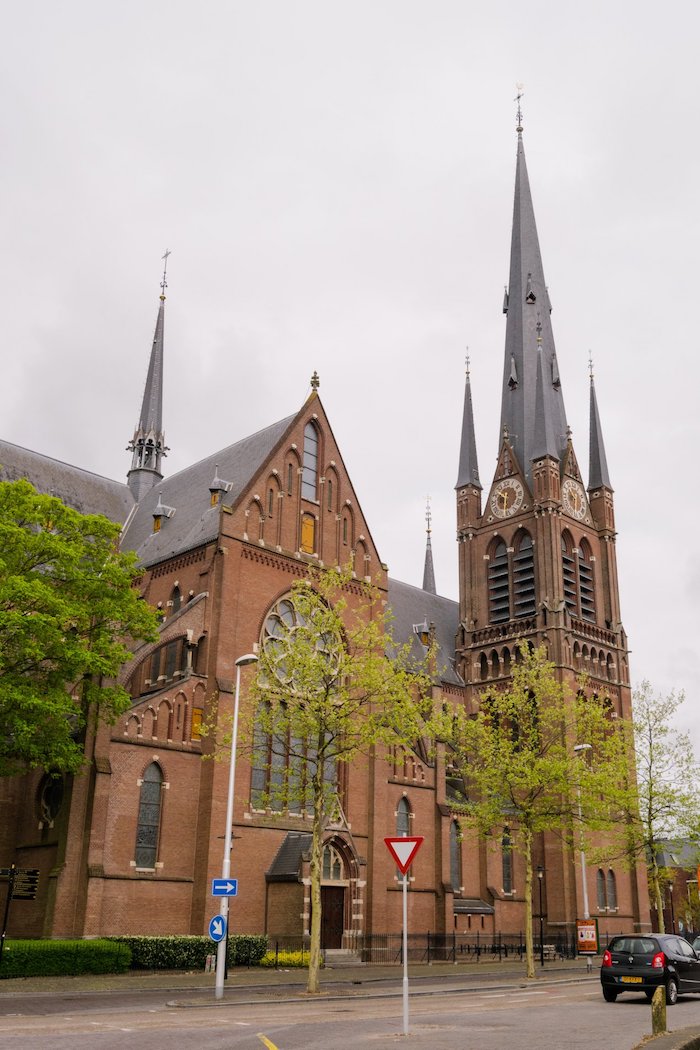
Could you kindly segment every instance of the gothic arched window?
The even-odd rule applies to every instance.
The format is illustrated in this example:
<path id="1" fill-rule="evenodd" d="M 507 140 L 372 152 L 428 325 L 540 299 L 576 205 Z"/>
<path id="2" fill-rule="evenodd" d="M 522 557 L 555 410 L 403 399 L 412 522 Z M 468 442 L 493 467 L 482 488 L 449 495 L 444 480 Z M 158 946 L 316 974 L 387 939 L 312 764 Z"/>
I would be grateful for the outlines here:
<path id="1" fill-rule="evenodd" d="M 402 797 L 399 801 L 397 808 L 396 819 L 396 832 L 397 836 L 410 835 L 410 806 L 406 797 Z"/>
<path id="2" fill-rule="evenodd" d="M 605 910 L 607 905 L 606 898 L 606 883 L 605 874 L 602 869 L 598 869 L 596 878 L 597 898 L 598 910 Z"/>
<path id="3" fill-rule="evenodd" d="M 323 849 L 322 870 L 322 877 L 324 880 L 335 881 L 343 879 L 344 871 L 343 861 L 340 853 L 332 844 L 328 843 Z"/>
<path id="4" fill-rule="evenodd" d="M 135 867 L 143 869 L 155 869 L 157 856 L 161 817 L 163 776 L 159 765 L 153 761 L 145 770 L 141 784 L 138 815 L 135 855 Z"/>
<path id="5" fill-rule="evenodd" d="M 322 760 L 312 737 L 296 736 L 285 721 L 281 730 L 276 733 L 267 715 L 271 705 L 262 704 L 253 731 L 253 748 L 251 778 L 251 808 L 298 814 L 311 811 L 313 803 L 312 792 L 312 775 Z M 295 631 L 305 626 L 306 620 L 296 606 L 292 597 L 288 596 L 279 600 L 270 610 L 265 620 L 261 636 L 261 645 L 265 652 L 266 672 L 275 677 L 286 690 L 294 691 L 295 686 L 293 674 L 289 669 L 288 656 Z M 324 655 L 332 672 L 339 658 L 334 637 L 325 634 L 317 641 L 317 651 Z M 334 759 L 325 759 L 322 779 L 330 792 L 337 788 L 337 769 Z"/>
<path id="6" fill-rule="evenodd" d="M 606 879 L 607 897 L 607 908 L 610 910 L 617 910 L 616 876 L 612 870 L 608 870 Z"/>
<path id="7" fill-rule="evenodd" d="M 302 473 L 302 487 L 301 494 L 304 499 L 317 501 L 318 464 L 318 451 L 319 441 L 317 429 L 313 423 L 308 423 L 304 430 L 304 439 Z"/>

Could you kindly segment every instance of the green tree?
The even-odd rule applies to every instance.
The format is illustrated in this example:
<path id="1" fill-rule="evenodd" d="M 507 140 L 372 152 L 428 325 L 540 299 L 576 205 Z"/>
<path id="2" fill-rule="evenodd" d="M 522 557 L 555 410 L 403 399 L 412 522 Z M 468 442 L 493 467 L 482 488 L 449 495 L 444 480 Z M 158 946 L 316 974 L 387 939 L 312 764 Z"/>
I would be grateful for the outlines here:
<path id="1" fill-rule="evenodd" d="M 35 768 L 68 772 L 79 771 L 83 760 L 82 735 L 89 713 L 111 722 L 128 707 L 129 696 L 121 687 L 103 682 L 114 677 L 129 655 L 128 640 L 154 640 L 158 633 L 155 612 L 139 597 L 132 584 L 138 573 L 135 556 L 118 552 L 119 526 L 100 516 L 80 514 L 55 497 L 39 494 L 26 480 L 0 483 L 0 756 L 0 775 L 19 773 Z"/>
<path id="2" fill-rule="evenodd" d="M 629 777 L 625 805 L 625 848 L 631 863 L 640 862 L 648 865 L 648 879 L 651 900 L 656 909 L 660 932 L 664 932 L 663 904 L 664 888 L 664 871 L 659 866 L 659 853 L 664 841 L 679 839 L 697 841 L 700 834 L 700 771 L 688 733 L 679 731 L 676 724 L 677 714 L 685 698 L 683 693 L 671 692 L 665 696 L 655 693 L 649 682 L 645 680 L 633 691 L 632 722 L 625 727 L 629 745 L 633 750 L 636 768 L 636 779 Z"/>
<path id="3" fill-rule="evenodd" d="M 338 769 L 381 747 L 415 743 L 423 733 L 430 704 L 431 682 L 425 668 L 411 659 L 410 648 L 392 643 L 388 616 L 379 590 L 352 579 L 350 573 L 327 569 L 294 585 L 290 600 L 282 603 L 268 622 L 267 637 L 261 649 L 257 673 L 251 685 L 254 719 L 252 742 L 254 767 L 267 770 L 266 797 L 270 809 L 311 812 L 311 918 L 308 993 L 318 993 L 321 952 L 321 887 L 324 832 L 329 822 L 339 815 Z M 255 804 L 264 804 L 259 790 Z"/>
<path id="4" fill-rule="evenodd" d="M 583 819 L 589 829 L 609 826 L 613 815 L 612 806 L 600 798 L 600 787 L 611 777 L 620 781 L 624 767 L 624 748 L 621 735 L 612 730 L 604 701 L 584 695 L 583 689 L 574 697 L 556 679 L 553 665 L 546 658 L 544 647 L 531 651 L 524 644 L 506 689 L 489 688 L 482 694 L 478 711 L 470 715 L 463 707 L 445 713 L 440 735 L 447 743 L 447 761 L 463 779 L 467 800 L 454 808 L 463 812 L 465 819 L 487 837 L 507 820 L 514 849 L 518 849 L 525 861 L 525 940 L 527 977 L 535 976 L 532 921 L 533 851 L 537 834 L 553 831 L 571 838 L 573 828 Z M 586 762 L 573 750 L 578 741 L 589 745 Z"/>

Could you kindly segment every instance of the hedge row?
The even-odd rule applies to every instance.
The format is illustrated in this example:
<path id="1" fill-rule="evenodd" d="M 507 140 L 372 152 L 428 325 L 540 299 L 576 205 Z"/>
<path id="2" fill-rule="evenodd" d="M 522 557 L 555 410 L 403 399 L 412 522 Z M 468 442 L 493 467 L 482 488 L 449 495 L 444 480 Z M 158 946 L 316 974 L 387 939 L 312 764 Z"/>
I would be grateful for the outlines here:
<path id="1" fill-rule="evenodd" d="M 110 938 L 114 943 L 127 947 L 131 952 L 131 969 L 168 970 L 204 970 L 207 956 L 216 952 L 216 945 L 206 936 L 125 936 Z M 230 935 L 228 943 L 228 966 L 258 966 L 268 950 L 268 940 L 266 935 Z"/>
<path id="2" fill-rule="evenodd" d="M 0 964 L 0 978 L 112 973 L 124 973 L 130 968 L 131 954 L 127 944 L 105 939 L 89 940 L 6 940 Z"/>

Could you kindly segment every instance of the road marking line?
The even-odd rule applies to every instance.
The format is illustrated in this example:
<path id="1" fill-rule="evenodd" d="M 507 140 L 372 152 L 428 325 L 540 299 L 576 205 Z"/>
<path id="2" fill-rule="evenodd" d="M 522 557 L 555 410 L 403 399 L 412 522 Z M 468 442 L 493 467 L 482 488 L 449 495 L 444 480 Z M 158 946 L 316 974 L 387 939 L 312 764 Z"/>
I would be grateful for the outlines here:
<path id="1" fill-rule="evenodd" d="M 261 1033 L 257 1033 L 257 1036 L 262 1042 L 268 1050 L 278 1050 L 278 1048 Z"/>

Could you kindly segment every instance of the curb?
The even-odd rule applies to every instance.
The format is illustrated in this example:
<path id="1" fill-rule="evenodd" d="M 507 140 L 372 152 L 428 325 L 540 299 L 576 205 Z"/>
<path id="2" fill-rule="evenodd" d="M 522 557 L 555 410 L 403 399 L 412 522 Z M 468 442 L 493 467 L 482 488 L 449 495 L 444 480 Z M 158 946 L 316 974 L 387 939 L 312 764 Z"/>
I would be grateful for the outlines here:
<path id="1" fill-rule="evenodd" d="M 635 1047 L 634 1050 L 700 1050 L 700 1028 L 694 1027 L 678 1030 L 674 1032 L 648 1037 Z"/>

